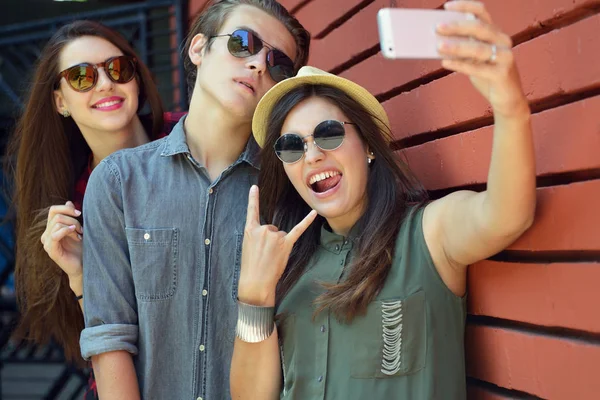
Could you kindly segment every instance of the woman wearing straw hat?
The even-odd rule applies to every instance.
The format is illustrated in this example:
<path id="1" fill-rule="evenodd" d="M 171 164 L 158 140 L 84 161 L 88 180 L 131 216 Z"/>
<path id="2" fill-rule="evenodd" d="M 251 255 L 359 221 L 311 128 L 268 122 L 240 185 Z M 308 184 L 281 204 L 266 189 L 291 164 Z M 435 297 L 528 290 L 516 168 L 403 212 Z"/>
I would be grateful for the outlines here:
<path id="1" fill-rule="evenodd" d="M 239 314 L 231 373 L 231 387 L 233 399 L 365 399 L 466 399 L 464 348 L 466 266 L 495 254 L 517 239 L 532 223 L 535 206 L 535 169 L 529 109 L 512 55 L 510 39 L 494 27 L 481 2 L 453 0 L 447 8 L 475 14 L 482 24 L 462 23 L 439 31 L 443 34 L 476 38 L 440 50 L 448 58 L 442 62 L 445 68 L 468 75 L 474 85 L 492 105 L 495 121 L 494 142 L 486 192 L 459 191 L 428 203 L 425 191 L 389 148 L 389 119 L 378 101 L 361 86 L 311 67 L 302 68 L 296 77 L 277 84 L 260 101 L 253 120 L 254 137 L 263 149 L 259 180 L 260 200 L 257 186 L 250 191 L 238 291 Z"/>

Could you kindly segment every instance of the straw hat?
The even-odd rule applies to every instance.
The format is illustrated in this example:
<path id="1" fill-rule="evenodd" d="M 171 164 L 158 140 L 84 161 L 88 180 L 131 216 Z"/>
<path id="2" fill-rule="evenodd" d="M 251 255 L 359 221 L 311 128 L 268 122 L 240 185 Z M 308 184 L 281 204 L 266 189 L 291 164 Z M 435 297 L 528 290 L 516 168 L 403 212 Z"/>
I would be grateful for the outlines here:
<path id="1" fill-rule="evenodd" d="M 267 130 L 267 123 L 274 105 L 286 94 L 295 88 L 304 84 L 323 85 L 334 87 L 340 89 L 364 107 L 372 115 L 375 122 L 383 132 L 388 133 L 390 124 L 388 117 L 383 107 L 373 95 L 364 88 L 357 84 L 347 79 L 326 72 L 314 67 L 306 66 L 301 68 L 295 77 L 286 79 L 278 83 L 265 94 L 258 104 L 253 117 L 252 128 L 254 137 L 257 143 L 264 148 Z"/>

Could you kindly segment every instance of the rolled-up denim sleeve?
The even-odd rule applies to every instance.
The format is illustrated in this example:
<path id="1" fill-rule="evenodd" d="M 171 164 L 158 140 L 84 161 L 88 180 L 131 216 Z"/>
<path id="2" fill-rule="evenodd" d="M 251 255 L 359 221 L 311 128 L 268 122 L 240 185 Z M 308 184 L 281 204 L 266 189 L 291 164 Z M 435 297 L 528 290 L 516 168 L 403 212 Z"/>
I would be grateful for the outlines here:
<path id="1" fill-rule="evenodd" d="M 92 172 L 86 190 L 83 209 L 84 213 L 83 257 L 84 283 L 84 309 L 85 329 L 81 332 L 80 343 L 82 355 L 86 360 L 93 356 L 107 352 L 124 350 L 137 355 L 138 327 L 137 305 L 125 229 L 125 225 L 122 190 L 122 180 L 117 166 L 108 159 L 104 159 Z"/>

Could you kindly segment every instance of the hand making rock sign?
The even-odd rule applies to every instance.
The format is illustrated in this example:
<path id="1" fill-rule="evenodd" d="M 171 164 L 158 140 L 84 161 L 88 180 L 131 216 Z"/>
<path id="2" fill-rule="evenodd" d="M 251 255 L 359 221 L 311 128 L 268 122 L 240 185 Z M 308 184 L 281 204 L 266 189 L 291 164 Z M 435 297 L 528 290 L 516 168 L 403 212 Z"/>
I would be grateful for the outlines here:
<path id="1" fill-rule="evenodd" d="M 281 231 L 275 225 L 261 225 L 259 209 L 259 189 L 254 184 L 249 193 L 247 217 L 242 248 L 242 257 L 240 278 L 238 288 L 238 298 L 241 302 L 253 305 L 271 307 L 275 305 L 275 288 L 286 267 L 291 250 L 298 239 L 315 219 L 317 212 L 313 210 L 288 233 Z"/>

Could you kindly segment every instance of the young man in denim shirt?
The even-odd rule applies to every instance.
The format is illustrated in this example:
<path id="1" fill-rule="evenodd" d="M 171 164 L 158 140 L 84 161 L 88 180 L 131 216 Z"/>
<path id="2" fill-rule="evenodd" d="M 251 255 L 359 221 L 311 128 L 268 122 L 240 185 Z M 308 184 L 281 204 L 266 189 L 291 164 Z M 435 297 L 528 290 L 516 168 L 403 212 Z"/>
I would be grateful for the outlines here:
<path id="1" fill-rule="evenodd" d="M 168 137 L 137 148 L 118 152 L 106 158 L 91 174 L 84 203 L 84 311 L 86 327 L 81 336 L 82 355 L 93 361 L 100 397 L 111 399 L 229 399 L 229 369 L 235 332 L 237 283 L 248 192 L 258 173 L 258 147 L 251 136 L 251 119 L 258 101 L 276 82 L 295 74 L 308 58 L 309 33 L 274 0 L 223 0 L 213 4 L 194 23 L 185 47 L 187 78 L 192 90 L 189 114 L 178 123 Z"/>

